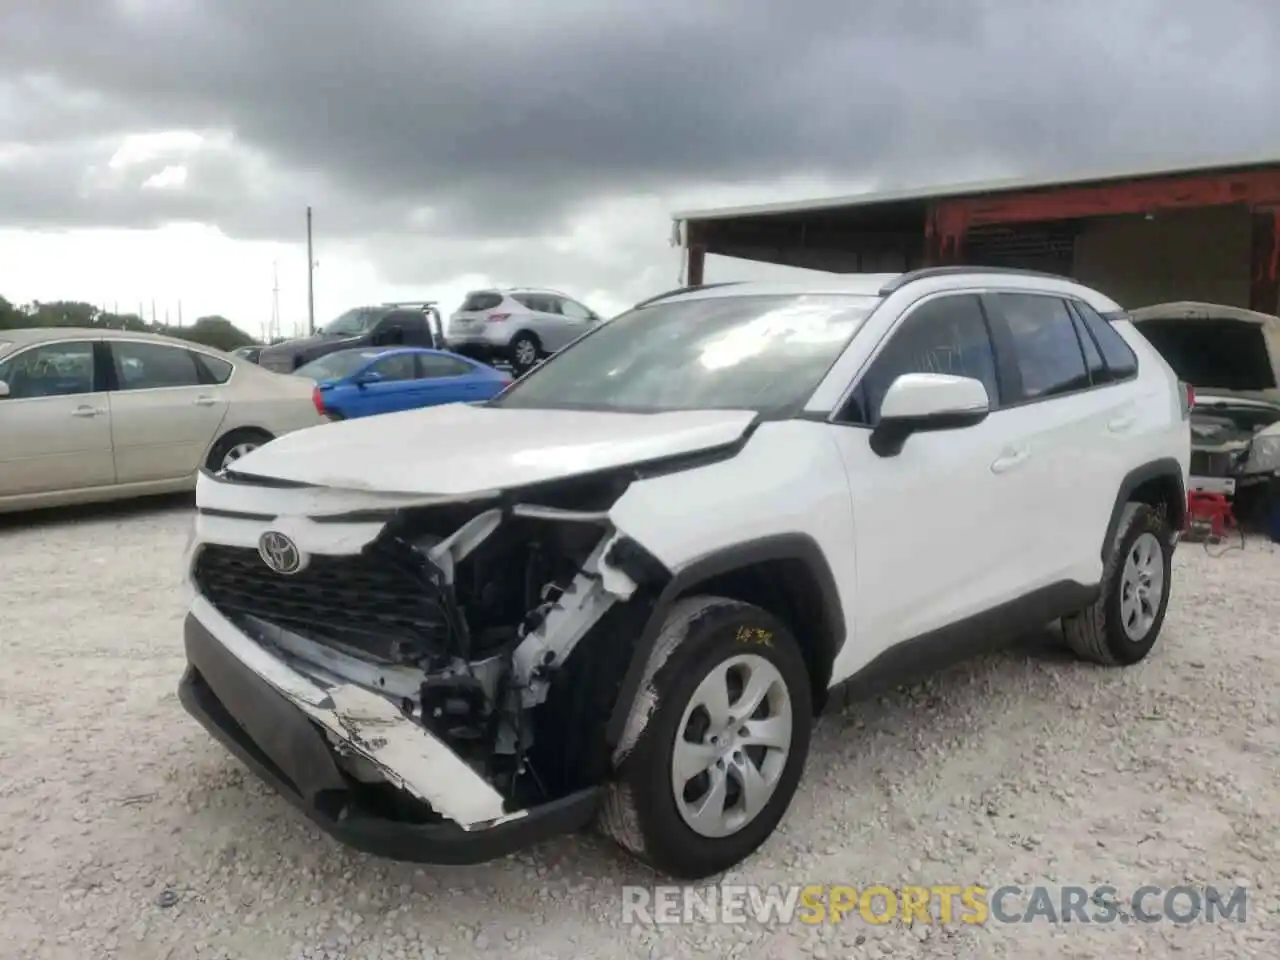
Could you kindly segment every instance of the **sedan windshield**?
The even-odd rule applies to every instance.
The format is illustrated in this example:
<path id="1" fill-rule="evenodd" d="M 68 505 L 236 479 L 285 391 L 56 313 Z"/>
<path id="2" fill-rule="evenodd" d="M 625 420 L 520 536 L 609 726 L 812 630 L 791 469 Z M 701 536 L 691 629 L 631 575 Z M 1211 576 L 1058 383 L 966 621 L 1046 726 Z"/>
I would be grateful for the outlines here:
<path id="1" fill-rule="evenodd" d="M 699 409 L 781 410 L 802 403 L 811 394 L 861 324 L 879 302 L 877 298 L 847 295 L 761 295 L 660 302 L 627 312 L 598 327 L 511 386 L 494 405 L 513 408 L 549 408 L 651 412 Z"/>
<path id="2" fill-rule="evenodd" d="M 333 336 L 355 336 L 366 332 L 377 317 L 381 315 L 380 311 L 367 308 L 356 308 L 346 312 L 317 331 L 317 333 Z"/>
<path id="3" fill-rule="evenodd" d="M 380 351 L 356 350 L 345 350 L 332 353 L 305 364 L 294 371 L 295 375 L 306 377 L 319 381 L 348 377 L 380 355 Z"/>

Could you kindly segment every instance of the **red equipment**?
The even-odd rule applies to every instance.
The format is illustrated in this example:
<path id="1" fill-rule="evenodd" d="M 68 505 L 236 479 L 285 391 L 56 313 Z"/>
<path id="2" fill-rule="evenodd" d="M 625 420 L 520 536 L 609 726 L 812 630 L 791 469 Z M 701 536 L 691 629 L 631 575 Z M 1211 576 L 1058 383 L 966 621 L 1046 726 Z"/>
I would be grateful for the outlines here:
<path id="1" fill-rule="evenodd" d="M 1224 494 L 1194 491 L 1188 494 L 1186 521 L 1184 527 L 1184 534 L 1189 535 L 1189 539 L 1199 539 L 1205 536 L 1214 540 L 1221 540 L 1229 532 L 1239 529 L 1230 502 Z"/>

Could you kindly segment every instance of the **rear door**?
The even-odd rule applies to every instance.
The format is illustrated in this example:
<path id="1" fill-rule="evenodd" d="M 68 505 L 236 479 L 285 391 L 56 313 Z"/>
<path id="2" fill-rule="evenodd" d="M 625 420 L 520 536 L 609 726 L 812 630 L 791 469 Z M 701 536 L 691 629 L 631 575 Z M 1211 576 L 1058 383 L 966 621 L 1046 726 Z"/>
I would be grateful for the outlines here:
<path id="1" fill-rule="evenodd" d="M 537 334 L 544 352 L 553 353 L 559 350 L 573 338 L 570 332 L 570 322 L 560 313 L 560 305 L 558 297 L 540 293 L 518 293 L 511 297 L 531 312 L 527 317 L 521 318 L 521 325 L 530 328 Z"/>
<path id="2" fill-rule="evenodd" d="M 1005 416 L 1011 433 L 1010 453 L 1026 481 L 1015 488 L 1016 499 L 1007 506 L 1023 519 L 1025 538 L 1022 545 L 1031 589 L 1066 582 L 1095 583 L 1101 575 L 1101 545 L 1122 479 L 1133 458 L 1127 451 L 1138 419 L 1133 385 L 1137 361 L 1128 353 L 1132 367 L 1110 370 L 1096 340 L 1088 335 L 1078 309 L 1086 305 L 1055 295 L 1019 291 L 991 293 L 984 298 L 995 331 L 999 354 L 1015 387 Z"/>
<path id="3" fill-rule="evenodd" d="M 418 368 L 418 406 L 436 405 L 455 402 L 470 402 L 488 399 L 503 385 L 495 380 L 496 387 L 488 381 L 477 375 L 478 368 L 462 359 L 437 354 L 420 354 L 416 357 Z"/>
<path id="4" fill-rule="evenodd" d="M 84 339 L 35 345 L 22 350 L 0 362 L 0 379 L 8 385 L 8 396 L 0 397 L 0 497 L 111 485 L 116 481 L 112 454 L 111 413 L 100 364 L 95 361 L 95 340 Z"/>
<path id="5" fill-rule="evenodd" d="M 222 384 L 205 382 L 210 378 L 191 349 L 156 341 L 104 340 L 109 351 L 114 380 L 110 394 L 113 442 L 116 473 L 119 483 L 174 480 L 193 475 L 200 466 L 226 414 L 227 400 Z"/>

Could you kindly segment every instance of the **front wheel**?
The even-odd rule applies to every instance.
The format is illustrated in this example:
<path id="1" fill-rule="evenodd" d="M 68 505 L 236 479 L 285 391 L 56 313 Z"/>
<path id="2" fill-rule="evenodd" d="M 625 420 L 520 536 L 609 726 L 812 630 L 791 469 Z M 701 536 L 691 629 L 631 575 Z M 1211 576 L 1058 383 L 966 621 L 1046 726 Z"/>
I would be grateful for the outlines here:
<path id="1" fill-rule="evenodd" d="M 793 798 L 807 757 L 812 721 L 812 692 L 806 663 L 788 627 L 766 611 L 735 600 L 704 596 L 681 600 L 669 613 L 619 751 L 626 751 L 609 786 L 602 818 L 603 828 L 629 852 L 667 874 L 682 879 L 699 879 L 724 871 L 747 857 L 771 835 Z"/>
<path id="2" fill-rule="evenodd" d="M 240 458 L 272 440 L 272 436 L 260 430 L 245 429 L 232 431 L 218 440 L 211 449 L 206 461 L 206 468 L 215 473 L 231 468 Z"/>

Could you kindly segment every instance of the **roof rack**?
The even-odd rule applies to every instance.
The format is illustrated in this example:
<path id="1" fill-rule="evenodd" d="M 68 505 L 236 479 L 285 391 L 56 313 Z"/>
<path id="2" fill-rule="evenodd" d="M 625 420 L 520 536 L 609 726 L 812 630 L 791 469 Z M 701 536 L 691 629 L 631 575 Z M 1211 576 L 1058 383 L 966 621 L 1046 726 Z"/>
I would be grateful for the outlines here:
<path id="1" fill-rule="evenodd" d="M 949 265 L 923 268 L 901 274 L 886 282 L 879 290 L 879 296 L 887 296 L 914 282 L 931 278 L 965 274 L 1008 275 L 1075 282 L 1072 278 L 1050 273 L 1030 269 L 981 266 Z"/>
<path id="2" fill-rule="evenodd" d="M 670 290 L 642 301 L 634 305 L 632 309 L 638 309 L 669 298 L 697 291 L 737 284 L 743 281 L 723 281 L 718 282 L 684 286 Z"/>

